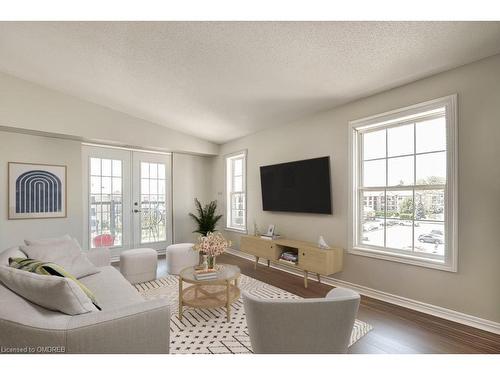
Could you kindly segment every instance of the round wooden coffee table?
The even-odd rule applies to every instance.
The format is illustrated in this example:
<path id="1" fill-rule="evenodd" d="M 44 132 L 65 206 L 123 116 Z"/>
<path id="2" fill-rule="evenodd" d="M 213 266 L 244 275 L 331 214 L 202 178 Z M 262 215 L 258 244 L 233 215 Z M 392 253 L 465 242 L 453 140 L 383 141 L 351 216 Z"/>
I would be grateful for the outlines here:
<path id="1" fill-rule="evenodd" d="M 240 274 L 240 270 L 237 266 L 225 264 L 220 264 L 216 266 L 220 268 L 217 272 L 217 278 L 210 280 L 197 280 L 195 277 L 195 267 L 189 267 L 182 270 L 179 275 L 179 318 L 182 322 L 183 314 L 183 306 L 187 306 L 195 308 L 207 308 L 226 307 L 227 321 L 230 322 L 230 305 L 240 297 L 240 290 L 238 287 L 238 281 Z M 183 283 L 193 284 L 184 289 Z"/>

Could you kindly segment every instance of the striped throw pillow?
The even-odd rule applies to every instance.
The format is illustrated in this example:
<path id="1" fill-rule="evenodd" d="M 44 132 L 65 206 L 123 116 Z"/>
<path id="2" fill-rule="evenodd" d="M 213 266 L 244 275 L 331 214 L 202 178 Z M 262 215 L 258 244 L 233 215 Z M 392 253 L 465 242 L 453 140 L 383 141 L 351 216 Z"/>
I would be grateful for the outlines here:
<path id="1" fill-rule="evenodd" d="M 9 266 L 17 269 L 42 275 L 56 276 L 61 277 L 65 277 L 70 279 L 74 281 L 89 298 L 98 310 L 102 310 L 98 303 L 93 292 L 88 289 L 85 285 L 78 280 L 72 275 L 67 272 L 60 266 L 54 263 L 40 261 L 28 258 L 9 258 Z"/>

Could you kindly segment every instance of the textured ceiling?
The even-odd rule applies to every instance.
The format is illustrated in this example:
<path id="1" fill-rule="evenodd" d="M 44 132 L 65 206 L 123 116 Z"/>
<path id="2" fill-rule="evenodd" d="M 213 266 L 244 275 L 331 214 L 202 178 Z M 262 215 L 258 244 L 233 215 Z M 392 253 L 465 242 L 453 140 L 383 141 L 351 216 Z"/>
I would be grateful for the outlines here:
<path id="1" fill-rule="evenodd" d="M 323 110 L 492 55 L 500 53 L 500 22 L 38 22 L 0 22 L 0 71 L 14 75 L 40 84 L 177 130 L 219 143 L 240 137 L 268 127 L 280 125 Z"/>

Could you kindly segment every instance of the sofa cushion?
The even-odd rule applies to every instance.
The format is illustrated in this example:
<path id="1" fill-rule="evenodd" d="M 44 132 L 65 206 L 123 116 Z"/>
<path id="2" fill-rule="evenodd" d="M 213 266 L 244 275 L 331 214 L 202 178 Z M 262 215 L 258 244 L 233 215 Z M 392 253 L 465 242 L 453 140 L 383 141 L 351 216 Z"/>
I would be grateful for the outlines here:
<path id="1" fill-rule="evenodd" d="M 43 330 L 48 329 L 52 329 L 61 330 L 66 328 L 72 316 L 57 311 L 53 311 L 33 303 L 12 291 L 0 282 L 0 311 L 0 321 L 7 321 L 19 325 L 38 328 Z"/>
<path id="2" fill-rule="evenodd" d="M 21 251 L 19 247 L 15 246 L 7 249 L 1 252 L 0 253 L 0 265 L 8 266 L 9 264 L 9 259 L 12 258 L 25 258 L 27 257 L 25 253 Z"/>
<path id="3" fill-rule="evenodd" d="M 72 239 L 70 235 L 67 234 L 59 237 L 46 238 L 34 240 L 27 240 L 25 239 L 24 241 L 26 245 L 42 245 L 53 244 L 68 241 Z"/>
<path id="4" fill-rule="evenodd" d="M 43 244 L 25 246 L 21 246 L 21 250 L 30 258 L 57 264 L 64 268 L 66 271 L 78 278 L 93 274 L 99 272 L 98 268 L 94 266 L 82 252 L 80 247 L 76 240 L 70 238 L 69 240 L 66 239 L 62 241 Z"/>
<path id="5" fill-rule="evenodd" d="M 28 258 L 10 258 L 9 265 L 10 267 L 42 275 L 49 275 L 54 276 L 65 277 L 70 279 L 74 281 L 87 296 L 98 310 L 101 310 L 93 292 L 80 282 L 72 275 L 65 270 L 60 266 L 54 263 L 47 262 L 43 262 L 36 260 Z"/>
<path id="6" fill-rule="evenodd" d="M 93 291 L 103 311 L 108 311 L 112 309 L 119 308 L 139 302 L 143 302 L 145 300 L 132 285 L 121 275 L 119 271 L 112 266 L 100 267 L 100 272 L 80 279 L 79 281 Z"/>
<path id="7" fill-rule="evenodd" d="M 65 330 L 74 318 L 58 311 L 49 310 L 27 300 L 0 283 L 0 321 L 3 320 L 19 325 L 31 327 L 46 330 Z M 79 280 L 94 292 L 104 312 L 124 308 L 144 302 L 144 298 L 125 280 L 118 270 L 111 266 L 100 268 L 101 272 L 83 278 Z M 104 313 L 97 311 L 87 314 L 77 315 L 81 317 Z"/>
<path id="8" fill-rule="evenodd" d="M 32 302 L 48 309 L 58 311 L 70 315 L 76 315 L 91 312 L 97 310 L 91 300 L 73 280 L 65 277 L 37 274 L 5 266 L 0 266 L 0 280 L 4 285 L 15 293 Z"/>

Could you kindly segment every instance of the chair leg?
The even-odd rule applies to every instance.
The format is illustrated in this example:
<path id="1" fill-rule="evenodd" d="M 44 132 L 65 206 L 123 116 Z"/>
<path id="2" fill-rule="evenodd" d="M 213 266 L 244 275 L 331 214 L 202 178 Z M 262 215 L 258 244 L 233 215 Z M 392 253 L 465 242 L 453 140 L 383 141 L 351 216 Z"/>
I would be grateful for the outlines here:
<path id="1" fill-rule="evenodd" d="M 179 298 L 178 317 L 179 319 L 182 323 L 183 315 L 183 305 L 182 301 L 183 297 L 183 286 L 182 279 L 183 278 L 179 277 Z"/>

